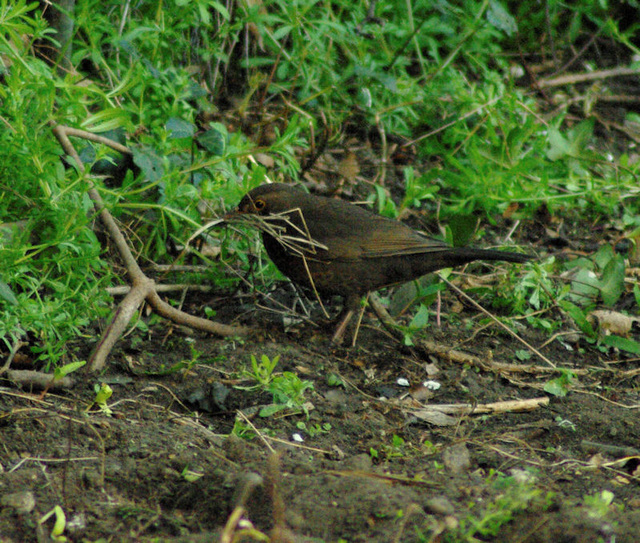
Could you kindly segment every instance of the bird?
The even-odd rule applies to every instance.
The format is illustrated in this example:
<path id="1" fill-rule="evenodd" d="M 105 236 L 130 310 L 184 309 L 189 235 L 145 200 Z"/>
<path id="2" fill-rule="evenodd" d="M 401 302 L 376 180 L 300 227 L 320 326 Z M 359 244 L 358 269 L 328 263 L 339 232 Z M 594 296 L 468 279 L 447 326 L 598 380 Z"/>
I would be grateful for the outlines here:
<path id="1" fill-rule="evenodd" d="M 322 296 L 337 295 L 344 297 L 344 307 L 332 339 L 333 343 L 340 343 L 349 322 L 363 297 L 369 293 L 390 286 L 410 281 L 437 270 L 461 265 L 477 260 L 524 263 L 532 256 L 520 253 L 465 247 L 452 247 L 444 242 L 431 238 L 399 221 L 383 217 L 367 209 L 340 199 L 310 194 L 300 187 L 283 183 L 262 184 L 245 194 L 236 208 L 228 217 L 244 217 L 262 231 L 262 241 L 268 255 L 278 269 L 294 283 Z"/>

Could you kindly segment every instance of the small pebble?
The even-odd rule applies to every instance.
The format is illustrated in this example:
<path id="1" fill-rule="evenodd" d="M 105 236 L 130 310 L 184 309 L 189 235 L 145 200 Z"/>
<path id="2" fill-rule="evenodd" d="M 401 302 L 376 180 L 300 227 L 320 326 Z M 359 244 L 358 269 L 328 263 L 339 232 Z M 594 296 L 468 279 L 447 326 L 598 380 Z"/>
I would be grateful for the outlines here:
<path id="1" fill-rule="evenodd" d="M 436 514 L 448 515 L 452 515 L 455 510 L 453 505 L 445 496 L 440 496 L 428 499 L 425 504 L 425 508 L 429 511 Z"/>
<path id="2" fill-rule="evenodd" d="M 36 500 L 34 494 L 29 491 L 22 491 L 4 495 L 0 499 L 0 505 L 13 508 L 19 514 L 26 514 L 31 512 L 35 507 Z"/>

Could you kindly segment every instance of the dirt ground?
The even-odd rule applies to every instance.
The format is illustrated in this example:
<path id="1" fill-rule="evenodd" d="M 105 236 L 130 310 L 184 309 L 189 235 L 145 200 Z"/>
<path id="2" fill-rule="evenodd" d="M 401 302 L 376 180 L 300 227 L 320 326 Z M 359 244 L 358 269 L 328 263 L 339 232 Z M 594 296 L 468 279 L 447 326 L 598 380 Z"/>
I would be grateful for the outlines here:
<path id="1" fill-rule="evenodd" d="M 144 341 L 137 334 L 120 341 L 100 379 L 76 374 L 75 388 L 45 394 L 15 388 L 6 380 L 0 383 L 0 543 L 50 541 L 56 516 L 41 520 L 58 505 L 67 517 L 60 535 L 70 541 L 266 541 L 386 542 L 441 541 L 557 542 L 636 542 L 640 540 L 638 360 L 618 353 L 605 354 L 580 339 L 559 337 L 540 348 L 555 365 L 574 370 L 578 376 L 565 398 L 544 393 L 543 385 L 560 374 L 534 355 L 524 364 L 513 355 L 524 346 L 495 325 L 481 325 L 482 314 L 448 291 L 442 297 L 440 327 L 435 322 L 421 335 L 432 343 L 407 347 L 384 331 L 371 313 L 366 312 L 357 347 L 332 347 L 326 329 L 295 323 L 285 330 L 280 317 L 247 301 L 239 308 L 262 332 L 241 341 L 208 337 L 160 323 L 152 326 Z M 293 372 L 314 386 L 305 392 L 307 415 L 299 409 L 286 409 L 262 418 L 259 409 L 272 403 L 271 394 L 246 388 L 256 384 L 241 371 L 250 369 L 250 356 L 280 357 L 275 372 Z M 108 383 L 113 390 L 106 413 L 92 404 L 97 383 Z M 539 348 L 549 338 L 523 326 L 522 337 Z M 442 413 L 428 408 L 455 404 L 470 408 Z M 482 264 L 469 270 L 481 273 L 488 271 Z M 198 300 L 186 308 L 197 311 Z"/>
<path id="2" fill-rule="evenodd" d="M 19 387 L 0 376 L 0 543 L 63 540 L 78 542 L 136 541 L 207 542 L 213 541 L 332 542 L 435 542 L 568 543 L 573 542 L 634 543 L 640 541 L 640 446 L 638 358 L 588 343 L 558 310 L 546 316 L 561 323 L 553 334 L 514 320 L 518 334 L 542 353 L 544 361 L 449 287 L 433 305 L 429 325 L 408 347 L 385 331 L 370 310 L 366 310 L 356 347 L 330 345 L 328 327 L 295 321 L 265 307 L 279 298 L 289 305 L 291 289 L 279 283 L 265 300 L 246 290 L 225 298 L 187 297 L 184 310 L 204 317 L 203 306 L 215 308 L 219 322 L 250 324 L 259 332 L 243 339 L 213 338 L 155 319 L 147 332 L 137 330 L 118 342 L 104 373 L 98 377 L 76 372 L 74 387 L 46 392 Z M 274 399 L 250 377 L 252 356 L 279 359 L 273 375 L 291 372 L 314 387 L 306 389 L 304 408 L 287 408 L 263 417 Z M 600 224 L 597 236 L 586 224 L 581 235 L 567 228 L 564 244 L 547 237 L 535 218 L 524 222 L 514 235 L 515 242 L 542 257 L 573 258 L 558 247 L 572 246 L 589 255 L 610 239 Z M 518 265 L 476 263 L 453 275 L 455 285 L 500 288 L 504 273 L 525 273 Z M 565 396 L 547 394 L 544 385 L 563 376 L 562 368 L 576 374 Z M 94 404 L 96 386 L 106 383 L 114 390 L 105 410 Z M 87 358 L 94 340 L 69 345 L 70 360 Z M 510 224 L 496 224 L 496 238 L 508 231 Z M 629 292 L 617 305 L 622 309 L 634 296 Z M 56 524 L 56 511 L 66 516 Z"/>

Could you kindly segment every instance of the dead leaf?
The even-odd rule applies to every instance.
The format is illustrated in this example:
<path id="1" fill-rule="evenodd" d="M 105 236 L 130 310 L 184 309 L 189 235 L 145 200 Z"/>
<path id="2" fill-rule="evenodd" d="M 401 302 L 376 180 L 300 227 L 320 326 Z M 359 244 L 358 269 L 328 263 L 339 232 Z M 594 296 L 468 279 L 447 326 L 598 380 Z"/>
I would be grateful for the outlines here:
<path id="1" fill-rule="evenodd" d="M 508 205 L 508 206 L 503 213 L 503 218 L 508 219 L 512 217 L 515 212 L 519 209 L 519 205 L 517 202 L 513 202 Z"/>
<path id="2" fill-rule="evenodd" d="M 340 175 L 350 182 L 353 182 L 360 173 L 360 169 L 357 157 L 353 152 L 348 152 L 347 156 L 338 164 L 338 171 Z"/>
<path id="3" fill-rule="evenodd" d="M 275 166 L 275 162 L 273 158 L 269 155 L 262 153 L 257 153 L 253 155 L 257 162 L 269 169 L 273 168 Z"/>
<path id="4" fill-rule="evenodd" d="M 468 471 L 471 465 L 471 460 L 469 451 L 464 443 L 459 443 L 446 448 L 443 452 L 443 456 L 444 464 L 452 474 L 456 475 Z"/>
<path id="5" fill-rule="evenodd" d="M 639 319 L 631 317 L 618 312 L 609 310 L 596 310 L 587 316 L 587 320 L 592 326 L 596 324 L 602 333 L 609 334 L 613 334 L 626 337 L 629 333 L 633 324 L 633 322 Z"/>
<path id="6" fill-rule="evenodd" d="M 412 411 L 411 414 L 420 420 L 436 426 L 455 426 L 458 422 L 458 418 L 447 415 L 436 409 L 426 408 L 420 410 Z"/>

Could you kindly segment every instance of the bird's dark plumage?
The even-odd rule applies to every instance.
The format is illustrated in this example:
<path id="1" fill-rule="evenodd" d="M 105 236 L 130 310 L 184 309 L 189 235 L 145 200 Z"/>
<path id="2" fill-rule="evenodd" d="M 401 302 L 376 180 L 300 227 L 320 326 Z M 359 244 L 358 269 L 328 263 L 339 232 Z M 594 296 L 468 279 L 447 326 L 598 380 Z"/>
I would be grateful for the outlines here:
<path id="1" fill-rule="evenodd" d="M 296 249 L 291 249 L 286 241 L 263 230 L 263 240 L 267 253 L 279 270 L 297 284 L 314 289 L 320 294 L 345 296 L 345 307 L 352 313 L 362 295 L 386 286 L 409 281 L 436 270 L 460 265 L 476 260 L 523 262 L 530 260 L 529 256 L 517 253 L 470 248 L 453 248 L 443 242 L 431 239 L 400 222 L 382 217 L 368 210 L 341 200 L 308 194 L 303 189 L 283 184 L 268 184 L 257 187 L 245 195 L 238 206 L 238 213 L 260 215 L 273 224 L 282 226 L 284 235 L 302 239 L 306 234 L 321 247 L 296 243 Z M 280 214 L 290 220 L 290 225 L 274 217 Z M 343 324 L 335 334 L 345 332 Z"/>

